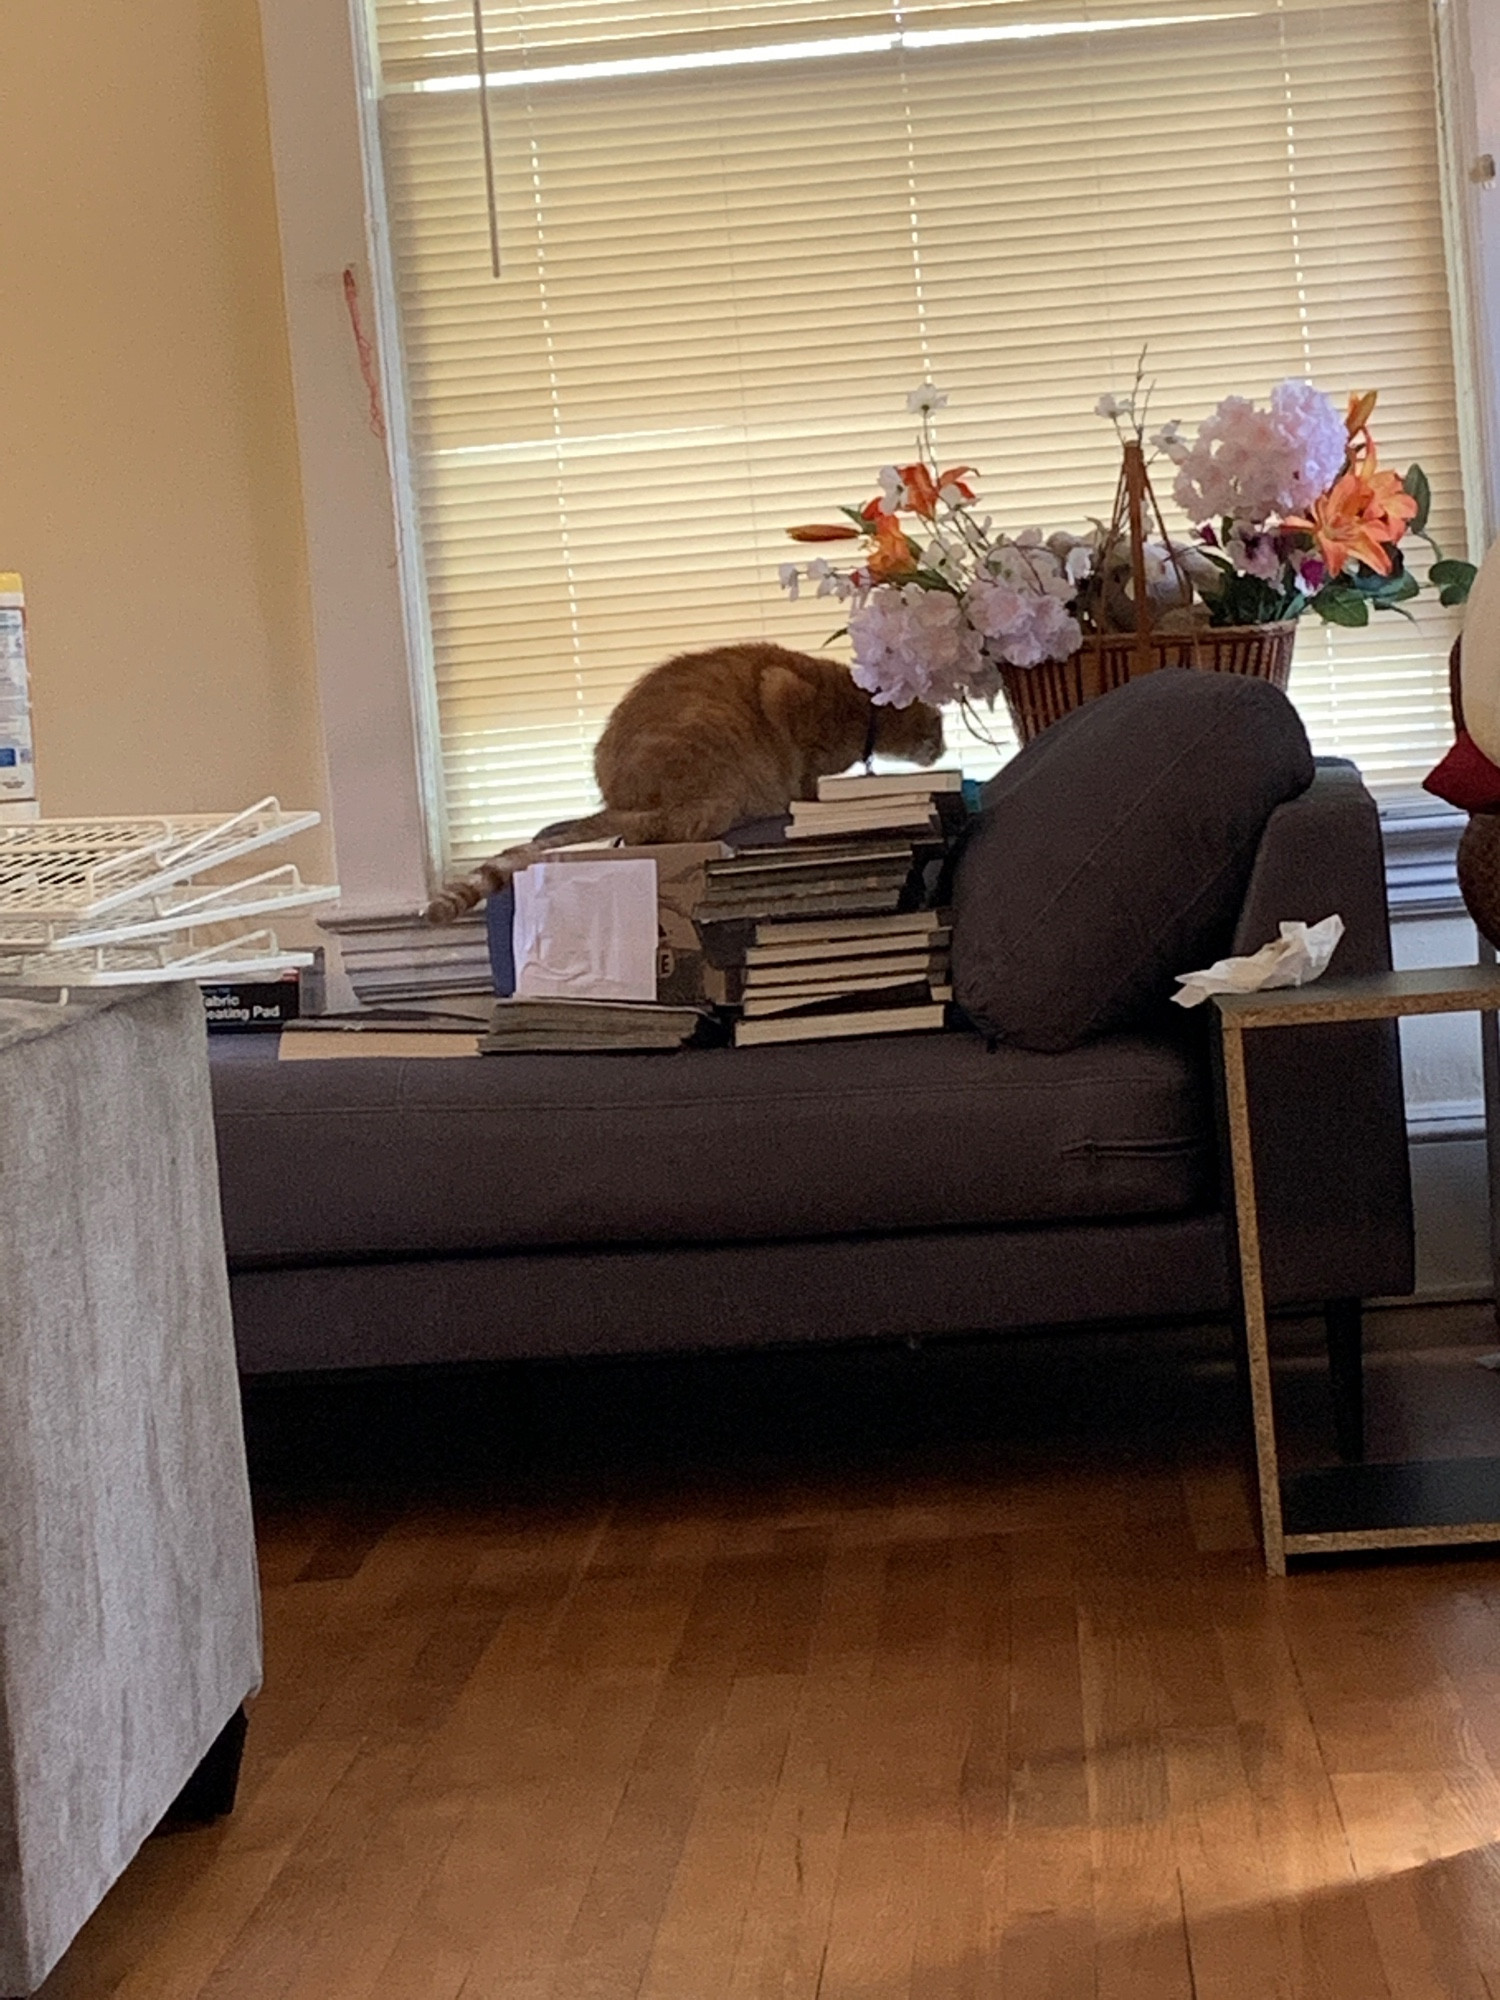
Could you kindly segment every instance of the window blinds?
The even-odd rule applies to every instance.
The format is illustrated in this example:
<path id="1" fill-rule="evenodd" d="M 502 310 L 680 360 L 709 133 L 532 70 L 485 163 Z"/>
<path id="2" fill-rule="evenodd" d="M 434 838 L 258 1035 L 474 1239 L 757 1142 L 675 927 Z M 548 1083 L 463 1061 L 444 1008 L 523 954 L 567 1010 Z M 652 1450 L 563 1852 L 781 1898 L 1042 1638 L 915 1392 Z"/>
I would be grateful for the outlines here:
<path id="1" fill-rule="evenodd" d="M 1195 423 L 1227 392 L 1262 397 L 1281 376 L 1307 376 L 1334 395 L 1378 386 L 1376 430 L 1385 464 L 1424 463 L 1438 497 L 1432 528 L 1449 553 L 1465 553 L 1428 12 L 1418 0 L 977 0 L 973 5 L 804 0 L 525 0 L 486 7 L 504 277 L 491 279 L 470 0 L 374 0 L 381 143 L 441 731 L 448 852 L 459 863 L 592 804 L 591 747 L 615 699 L 643 670 L 674 651 L 757 635 L 816 650 L 841 619 L 829 602 L 786 602 L 776 584 L 786 526 L 870 497 L 879 466 L 910 454 L 906 390 L 929 378 L 951 397 L 938 422 L 941 454 L 980 467 L 982 503 L 1004 527 L 1081 527 L 1110 508 L 1120 458 L 1112 428 L 1091 412 L 1101 392 L 1127 388 L 1144 345 L 1157 418 Z M 1320 751 L 1354 756 L 1376 789 L 1409 789 L 1446 746 L 1449 616 L 1424 600 L 1412 625 L 1392 615 L 1355 634 L 1302 622 L 1291 689 Z M 998 758 L 952 723 L 949 745 L 978 776 Z"/>

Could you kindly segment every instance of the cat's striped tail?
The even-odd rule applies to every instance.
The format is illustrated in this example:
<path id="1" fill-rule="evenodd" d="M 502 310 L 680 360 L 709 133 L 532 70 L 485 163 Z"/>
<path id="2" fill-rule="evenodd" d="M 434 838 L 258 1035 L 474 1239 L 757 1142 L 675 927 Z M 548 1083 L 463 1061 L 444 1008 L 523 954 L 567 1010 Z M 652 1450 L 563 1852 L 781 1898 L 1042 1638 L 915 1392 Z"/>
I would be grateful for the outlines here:
<path id="1" fill-rule="evenodd" d="M 446 883 L 427 905 L 424 914 L 429 925 L 450 924 L 506 886 L 517 873 L 554 848 L 591 840 L 627 837 L 620 821 L 641 816 L 615 814 L 607 809 L 552 829 L 546 837 L 502 852 L 479 863 L 468 875 Z"/>

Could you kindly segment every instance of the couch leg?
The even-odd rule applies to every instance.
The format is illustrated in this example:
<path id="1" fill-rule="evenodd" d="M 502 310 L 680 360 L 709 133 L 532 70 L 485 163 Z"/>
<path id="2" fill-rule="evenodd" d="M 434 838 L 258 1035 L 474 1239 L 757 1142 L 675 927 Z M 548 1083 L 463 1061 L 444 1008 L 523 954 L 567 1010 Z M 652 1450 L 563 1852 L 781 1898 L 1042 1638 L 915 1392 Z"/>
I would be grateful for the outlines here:
<path id="1" fill-rule="evenodd" d="M 1359 1299 L 1341 1299 L 1325 1302 L 1324 1313 L 1337 1449 L 1344 1462 L 1358 1462 L 1364 1457 L 1364 1428 L 1362 1350 L 1362 1305 Z"/>
<path id="2" fill-rule="evenodd" d="M 248 1722 L 244 1707 L 236 1709 L 166 1813 L 157 1830 L 167 1832 L 203 1825 L 229 1813 L 234 1806 Z"/>

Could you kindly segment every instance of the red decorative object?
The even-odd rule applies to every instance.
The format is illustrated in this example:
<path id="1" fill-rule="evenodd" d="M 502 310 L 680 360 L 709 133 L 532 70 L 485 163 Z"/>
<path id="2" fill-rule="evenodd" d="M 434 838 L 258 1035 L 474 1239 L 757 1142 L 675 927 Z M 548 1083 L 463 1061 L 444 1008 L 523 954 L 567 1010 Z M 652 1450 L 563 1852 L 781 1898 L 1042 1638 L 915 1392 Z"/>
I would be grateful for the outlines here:
<path id="1" fill-rule="evenodd" d="M 1424 789 L 1464 811 L 1476 813 L 1500 810 L 1500 768 L 1488 759 L 1464 730 L 1460 730 L 1454 745 L 1423 782 Z"/>

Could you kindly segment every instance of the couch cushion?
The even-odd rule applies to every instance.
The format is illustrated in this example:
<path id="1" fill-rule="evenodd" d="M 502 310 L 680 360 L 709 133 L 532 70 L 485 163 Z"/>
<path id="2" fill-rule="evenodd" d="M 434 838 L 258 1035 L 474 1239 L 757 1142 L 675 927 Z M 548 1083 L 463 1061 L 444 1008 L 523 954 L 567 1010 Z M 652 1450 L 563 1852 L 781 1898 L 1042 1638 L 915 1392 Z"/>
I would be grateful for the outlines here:
<path id="1" fill-rule="evenodd" d="M 958 1032 L 827 1044 L 650 1055 L 528 1055 L 456 1060 L 335 1060 L 280 1064 L 246 1038 L 218 1038 L 213 1065 L 227 1244 L 233 1265 L 609 1243 L 709 1242 L 1181 1212 L 1203 1197 L 1208 1179 L 1205 1092 L 1197 1064 L 1175 1043 L 1123 1037 L 1060 1057 L 991 1049 L 975 1034 Z"/>
<path id="2" fill-rule="evenodd" d="M 957 865 L 953 886 L 955 997 L 978 1027 L 1006 1042 L 1037 1050 L 1062 1051 L 1117 1028 L 1142 1025 L 1173 991 L 1175 975 L 1206 964 L 1227 951 L 1263 827 L 1274 808 L 1310 786 L 1315 770 L 1302 724 L 1287 698 L 1265 681 L 1229 674 L 1167 669 L 1089 703 L 1043 732 L 990 783 Z"/>

